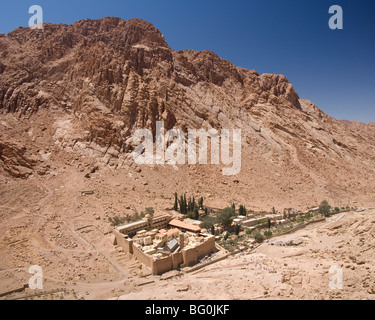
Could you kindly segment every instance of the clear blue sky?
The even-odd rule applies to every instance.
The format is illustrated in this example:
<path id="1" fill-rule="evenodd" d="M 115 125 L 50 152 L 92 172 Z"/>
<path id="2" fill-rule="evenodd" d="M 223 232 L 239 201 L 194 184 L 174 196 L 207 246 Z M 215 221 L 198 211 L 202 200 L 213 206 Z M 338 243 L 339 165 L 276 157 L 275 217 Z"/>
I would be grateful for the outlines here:
<path id="1" fill-rule="evenodd" d="M 238 66 L 256 70 L 260 73 L 277 73 L 286 75 L 301 97 L 311 100 L 327 113 L 335 118 L 355 120 L 366 122 L 375 121 L 375 0 L 234 0 L 230 1 L 212 0 L 110 0 L 103 1 L 90 0 L 35 0 L 31 1 L 21 0 L 3 1 L 0 13 L 0 32 L 6 33 L 20 26 L 27 26 L 30 15 L 28 11 L 29 6 L 35 4 L 43 6 L 45 22 L 70 24 L 81 19 L 95 19 L 107 16 L 116 16 L 124 19 L 141 18 L 151 22 L 164 34 L 169 45 L 175 50 L 188 49 L 202 50 L 207 49 L 215 52 L 221 57 L 229 60 Z M 331 30 L 328 26 L 329 15 L 328 10 L 330 5 L 341 5 L 344 11 L 344 30 Z"/>

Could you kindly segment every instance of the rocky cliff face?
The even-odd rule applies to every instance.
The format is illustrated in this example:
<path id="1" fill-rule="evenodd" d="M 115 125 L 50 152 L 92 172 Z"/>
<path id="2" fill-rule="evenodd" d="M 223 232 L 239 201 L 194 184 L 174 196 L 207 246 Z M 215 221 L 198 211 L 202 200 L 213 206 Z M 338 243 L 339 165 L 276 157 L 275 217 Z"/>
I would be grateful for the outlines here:
<path id="1" fill-rule="evenodd" d="M 261 102 L 268 102 L 285 105 L 289 107 L 299 107 L 298 95 L 285 77 L 276 75 L 259 75 L 255 72 L 237 68 L 231 63 L 208 51 L 200 52 L 186 51 L 176 52 L 170 49 L 159 31 L 148 22 L 137 19 L 126 21 L 116 18 L 107 18 L 95 21 L 80 21 L 71 26 L 46 24 L 44 31 L 25 28 L 17 29 L 1 39 L 2 57 L 0 92 L 0 108 L 5 112 L 18 112 L 22 115 L 30 115 L 42 108 L 57 107 L 73 114 L 88 133 L 83 140 L 96 143 L 104 148 L 113 147 L 119 152 L 128 151 L 127 140 L 135 128 L 155 128 L 155 120 L 164 120 L 168 129 L 175 126 L 184 127 L 219 127 L 229 124 L 237 115 L 231 109 L 249 109 Z"/>
<path id="2" fill-rule="evenodd" d="M 131 165 L 132 135 L 139 128 L 155 129 L 156 121 L 163 120 L 166 128 L 217 128 L 241 128 L 243 135 L 243 168 L 239 176 L 243 191 L 261 185 L 265 193 L 271 192 L 275 197 L 292 198 L 303 189 L 307 194 L 309 190 L 316 200 L 326 193 L 331 198 L 367 191 L 367 178 L 375 175 L 374 142 L 350 130 L 344 125 L 325 114 L 309 101 L 301 100 L 289 81 L 282 75 L 263 74 L 237 67 L 212 52 L 185 50 L 176 52 L 169 47 L 161 33 L 151 23 L 138 19 L 126 21 L 118 18 L 102 18 L 104 19 L 79 21 L 70 26 L 45 24 L 43 31 L 19 28 L 0 38 L 0 111 L 5 122 L 28 127 L 42 122 L 46 129 L 37 140 L 29 134 L 23 141 L 11 129 L 1 131 L 36 153 L 40 147 L 39 143 L 58 146 L 54 153 L 67 152 L 73 157 L 91 157 L 103 167 L 119 168 Z M 209 167 L 200 168 L 215 181 L 221 178 Z M 48 114 L 48 120 L 42 121 L 40 117 Z"/>

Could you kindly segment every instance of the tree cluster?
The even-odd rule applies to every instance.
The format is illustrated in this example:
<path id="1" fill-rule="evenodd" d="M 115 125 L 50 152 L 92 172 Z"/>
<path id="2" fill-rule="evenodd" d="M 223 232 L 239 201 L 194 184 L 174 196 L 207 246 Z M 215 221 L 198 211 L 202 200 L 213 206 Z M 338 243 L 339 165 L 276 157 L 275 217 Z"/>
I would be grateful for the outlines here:
<path id="1" fill-rule="evenodd" d="M 177 191 L 175 194 L 174 206 L 174 210 L 186 215 L 190 218 L 197 220 L 199 219 L 199 209 L 204 209 L 203 207 L 204 201 L 203 197 L 198 198 L 198 202 L 197 204 L 195 197 L 191 197 L 187 198 L 185 194 L 178 196 Z M 207 210 L 204 211 L 207 212 Z"/>

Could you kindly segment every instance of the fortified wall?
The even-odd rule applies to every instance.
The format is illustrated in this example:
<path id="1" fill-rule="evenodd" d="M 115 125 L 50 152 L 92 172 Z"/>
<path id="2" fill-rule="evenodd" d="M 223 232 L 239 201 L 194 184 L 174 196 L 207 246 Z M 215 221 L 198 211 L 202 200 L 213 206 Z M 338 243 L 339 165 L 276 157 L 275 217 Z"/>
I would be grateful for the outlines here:
<path id="1" fill-rule="evenodd" d="M 203 257 L 216 251 L 215 240 L 215 236 L 207 234 L 202 234 L 197 226 L 187 224 L 181 221 L 173 220 L 167 215 L 151 218 L 147 215 L 144 220 L 117 228 L 112 232 L 115 236 L 115 245 L 121 246 L 125 252 L 135 256 L 140 262 L 151 269 L 153 275 L 159 275 L 168 271 L 191 266 L 195 264 Z M 157 249 L 151 249 L 144 251 L 151 243 L 156 243 Z M 172 227 L 176 229 L 168 230 L 155 228 L 154 220 L 158 227 Z"/>

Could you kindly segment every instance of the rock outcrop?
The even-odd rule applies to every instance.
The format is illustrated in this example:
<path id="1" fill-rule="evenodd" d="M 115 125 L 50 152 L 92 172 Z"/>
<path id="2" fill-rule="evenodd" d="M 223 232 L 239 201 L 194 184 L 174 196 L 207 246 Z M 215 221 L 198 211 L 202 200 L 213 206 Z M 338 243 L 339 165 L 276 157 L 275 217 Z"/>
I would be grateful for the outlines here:
<path id="1" fill-rule="evenodd" d="M 0 172 L 6 173 L 13 177 L 18 178 L 27 178 L 32 175 L 36 173 L 43 175 L 49 170 L 48 166 L 43 166 L 39 157 L 32 155 L 27 151 L 26 147 L 9 141 L 2 141 L 0 138 Z"/>

